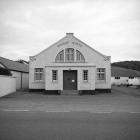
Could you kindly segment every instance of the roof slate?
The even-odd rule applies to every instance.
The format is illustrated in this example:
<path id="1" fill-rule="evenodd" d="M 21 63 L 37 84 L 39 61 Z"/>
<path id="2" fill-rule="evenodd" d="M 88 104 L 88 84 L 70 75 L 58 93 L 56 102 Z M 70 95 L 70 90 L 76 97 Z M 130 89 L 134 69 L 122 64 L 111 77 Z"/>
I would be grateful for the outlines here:
<path id="1" fill-rule="evenodd" d="M 116 67 L 112 66 L 111 69 L 111 76 L 114 77 L 140 77 L 140 72 L 135 70 L 129 69 L 118 67 Z"/>
<path id="2" fill-rule="evenodd" d="M 6 66 L 9 70 L 17 71 L 29 73 L 29 65 L 25 64 L 22 64 L 8 59 L 1 57 L 0 58 L 0 62 Z"/>

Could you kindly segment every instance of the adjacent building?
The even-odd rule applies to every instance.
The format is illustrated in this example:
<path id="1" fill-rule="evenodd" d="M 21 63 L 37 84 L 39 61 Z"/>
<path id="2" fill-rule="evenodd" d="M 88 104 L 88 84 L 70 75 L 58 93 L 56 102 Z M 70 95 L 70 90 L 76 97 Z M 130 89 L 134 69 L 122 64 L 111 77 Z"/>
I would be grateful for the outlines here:
<path id="1" fill-rule="evenodd" d="M 129 69 L 118 67 L 113 66 L 111 69 L 111 84 L 114 85 L 140 85 L 140 72 L 135 70 Z"/>
<path id="2" fill-rule="evenodd" d="M 29 87 L 29 65 L 25 64 L 22 64 L 8 59 L 1 57 L 0 58 L 0 63 L 2 64 L 9 69 L 13 77 L 16 77 L 16 89 L 28 89 Z"/>
<path id="3" fill-rule="evenodd" d="M 61 39 L 49 47 L 35 55 L 30 57 L 29 68 L 29 89 L 32 90 L 37 90 L 42 89 L 46 91 L 46 93 L 63 93 L 63 91 L 68 91 L 73 90 L 77 91 L 81 93 L 94 93 L 95 90 L 111 91 L 111 73 L 110 56 L 103 55 L 103 54 L 97 51 L 74 36 L 73 33 L 66 33 L 66 36 Z"/>

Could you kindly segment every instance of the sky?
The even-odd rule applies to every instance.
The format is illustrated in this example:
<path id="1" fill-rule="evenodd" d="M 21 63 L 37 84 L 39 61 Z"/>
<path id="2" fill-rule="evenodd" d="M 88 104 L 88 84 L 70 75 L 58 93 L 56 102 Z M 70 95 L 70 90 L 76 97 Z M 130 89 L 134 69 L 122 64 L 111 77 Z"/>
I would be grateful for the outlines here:
<path id="1" fill-rule="evenodd" d="M 84 42 L 98 51 L 106 55 L 111 56 L 111 62 L 136 60 L 140 61 L 140 0 L 0 0 L 0 56 L 10 59 L 14 60 L 23 59 L 28 61 L 30 56 L 36 55 L 38 53 L 51 45 L 60 39 L 64 37 L 66 33 L 70 32 L 74 33 L 74 36 L 78 38 Z"/>

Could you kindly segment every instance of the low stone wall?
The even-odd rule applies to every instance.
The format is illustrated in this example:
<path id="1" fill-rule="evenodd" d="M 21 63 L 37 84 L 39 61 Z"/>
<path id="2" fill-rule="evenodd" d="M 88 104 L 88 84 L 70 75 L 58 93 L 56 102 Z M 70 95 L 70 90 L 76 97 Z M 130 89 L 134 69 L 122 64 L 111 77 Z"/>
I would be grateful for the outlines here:
<path id="1" fill-rule="evenodd" d="M 16 91 L 16 78 L 11 76 L 0 75 L 0 97 L 4 96 L 11 93 Z"/>

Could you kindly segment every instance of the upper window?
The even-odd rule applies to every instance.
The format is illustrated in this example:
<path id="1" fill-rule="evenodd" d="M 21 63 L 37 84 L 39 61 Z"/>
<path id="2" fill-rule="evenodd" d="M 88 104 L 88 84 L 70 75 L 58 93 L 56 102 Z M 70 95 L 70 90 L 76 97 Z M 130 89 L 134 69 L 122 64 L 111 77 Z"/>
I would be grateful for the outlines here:
<path id="1" fill-rule="evenodd" d="M 74 62 L 74 49 L 72 48 L 68 48 L 66 49 L 65 50 L 65 61 L 68 62 Z"/>
<path id="2" fill-rule="evenodd" d="M 55 59 L 55 62 L 85 62 L 85 59 L 82 53 L 79 51 L 72 48 L 67 48 L 64 50 L 60 51 L 57 55 Z"/>
<path id="3" fill-rule="evenodd" d="M 62 50 L 62 51 L 58 53 L 55 59 L 55 62 L 64 62 L 64 50 Z"/>
<path id="4" fill-rule="evenodd" d="M 76 60 L 79 62 L 85 62 L 85 58 L 84 57 L 80 51 L 76 50 Z"/>
<path id="5" fill-rule="evenodd" d="M 97 80 L 105 80 L 105 68 L 97 68 Z"/>
<path id="6" fill-rule="evenodd" d="M 35 68 L 35 78 L 34 76 L 35 81 L 43 81 L 43 68 Z"/>

